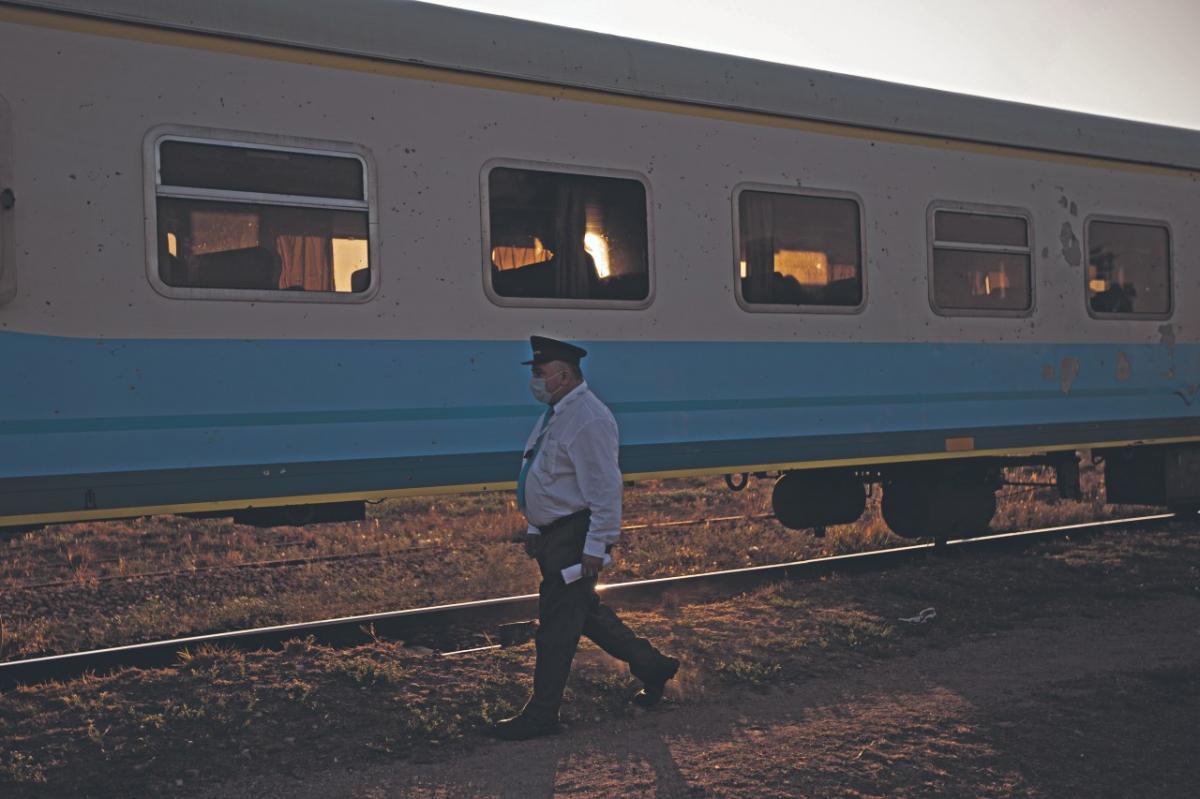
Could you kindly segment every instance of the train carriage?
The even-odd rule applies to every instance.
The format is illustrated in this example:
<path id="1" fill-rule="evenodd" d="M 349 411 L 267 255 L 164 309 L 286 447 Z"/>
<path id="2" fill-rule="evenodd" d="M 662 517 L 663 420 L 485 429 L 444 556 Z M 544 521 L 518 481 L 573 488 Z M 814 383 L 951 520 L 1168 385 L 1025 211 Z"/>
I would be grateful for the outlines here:
<path id="1" fill-rule="evenodd" d="M 1106 457 L 1109 500 L 1189 507 L 1200 501 L 1200 351 L 1194 319 L 1200 306 L 1200 133 L 937 92 L 412 3 L 377 0 L 212 0 L 0 1 L 0 528 L 161 513 L 227 514 L 261 524 L 358 517 L 364 501 L 405 494 L 513 488 L 524 438 L 537 413 L 520 370 L 530 332 L 587 342 L 587 380 L 618 416 L 626 477 L 781 472 L 775 506 L 783 523 L 806 528 L 853 519 L 862 508 L 863 483 L 883 482 L 887 521 L 904 535 L 986 525 L 1000 468 L 1017 463 L 1054 465 L 1068 494 L 1080 450 Z"/>

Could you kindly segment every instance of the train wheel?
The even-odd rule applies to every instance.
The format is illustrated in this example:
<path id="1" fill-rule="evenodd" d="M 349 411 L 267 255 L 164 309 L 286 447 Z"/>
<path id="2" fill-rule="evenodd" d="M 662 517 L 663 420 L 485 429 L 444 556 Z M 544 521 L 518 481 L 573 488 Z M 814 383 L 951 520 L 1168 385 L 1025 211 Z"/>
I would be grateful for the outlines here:
<path id="1" fill-rule="evenodd" d="M 986 484 L 971 484 L 954 487 L 959 496 L 953 510 L 957 511 L 955 522 L 956 531 L 966 537 L 986 534 L 989 530 L 997 508 L 995 490 Z"/>
<path id="2" fill-rule="evenodd" d="M 820 530 L 830 525 L 854 523 L 862 514 L 866 505 L 866 494 L 861 480 L 851 471 L 795 471 L 786 473 L 776 482 L 772 495 L 772 507 L 778 521 L 789 529 L 811 529 Z"/>
<path id="3" fill-rule="evenodd" d="M 969 537 L 987 532 L 996 510 L 995 490 L 986 482 L 921 480 L 909 478 L 890 482 L 885 486 L 881 508 L 882 515 L 888 526 L 896 535 L 907 538 L 932 537 L 937 545 L 944 545 L 951 536 Z"/>
<path id="4" fill-rule="evenodd" d="M 912 539 L 935 534 L 932 528 L 932 512 L 933 498 L 932 493 L 926 484 L 913 480 L 903 480 L 889 483 L 885 485 L 881 502 L 881 513 L 885 522 L 891 531 L 900 537 Z"/>
<path id="5" fill-rule="evenodd" d="M 984 482 L 967 481 L 942 484 L 936 505 L 938 518 L 933 535 L 937 546 L 943 547 L 951 537 L 966 538 L 987 534 L 996 511 L 997 502 L 994 488 Z"/>

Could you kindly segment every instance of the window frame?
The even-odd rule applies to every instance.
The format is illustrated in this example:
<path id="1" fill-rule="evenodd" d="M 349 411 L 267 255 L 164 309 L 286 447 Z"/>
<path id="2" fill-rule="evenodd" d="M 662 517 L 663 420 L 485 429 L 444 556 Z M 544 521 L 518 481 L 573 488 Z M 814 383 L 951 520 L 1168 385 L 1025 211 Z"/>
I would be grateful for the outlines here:
<path id="1" fill-rule="evenodd" d="M 169 299 L 298 303 L 361 304 L 369 301 L 378 293 L 380 284 L 379 233 L 375 164 L 368 149 L 357 144 L 289 136 L 174 125 L 163 125 L 150 129 L 143 141 L 146 260 L 147 278 L 156 292 Z M 370 279 L 367 289 L 361 292 L 289 291 L 281 289 L 204 288 L 173 286 L 162 281 L 159 270 L 157 201 L 159 197 L 349 211 L 365 211 L 367 215 L 368 264 Z M 160 173 L 160 144 L 166 141 L 172 141 L 357 159 L 363 171 L 364 197 L 362 201 L 341 199 L 173 186 L 162 191 Z"/>
<path id="2" fill-rule="evenodd" d="M 733 290 L 735 301 L 743 311 L 751 313 L 793 314 L 798 313 L 819 314 L 856 315 L 864 312 L 868 302 L 868 272 L 865 207 L 861 196 L 852 191 L 791 186 L 752 182 L 744 182 L 735 185 L 732 194 L 732 262 Z M 846 200 L 854 202 L 858 211 L 860 275 L 862 289 L 860 301 L 856 306 L 777 303 L 755 303 L 747 301 L 742 294 L 740 263 L 741 259 L 740 198 L 747 191 L 825 199 Z"/>
<path id="3" fill-rule="evenodd" d="M 1175 262 L 1174 232 L 1168 220 L 1105 214 L 1088 214 L 1083 221 L 1083 304 L 1089 316 L 1097 320 L 1162 320 L 1171 318 L 1175 312 L 1175 292 L 1174 281 L 1176 273 Z M 1088 262 L 1090 250 L 1090 226 L 1093 221 L 1163 228 L 1167 235 L 1167 266 L 1168 272 L 1166 284 L 1168 302 L 1167 311 L 1159 313 L 1133 312 L 1127 313 L 1095 311 L 1091 306 L 1091 297 L 1088 286 Z"/>
<path id="4" fill-rule="evenodd" d="M 586 166 L 501 157 L 487 160 L 480 170 L 480 192 L 482 277 L 484 293 L 494 305 L 506 308 L 602 309 L 617 310 L 642 310 L 652 305 L 656 297 L 656 281 L 655 236 L 652 187 L 646 175 L 632 170 L 592 166 Z M 648 291 L 645 299 L 633 300 L 507 297 L 496 292 L 491 283 L 492 255 L 490 217 L 490 174 L 496 168 L 506 168 L 584 176 L 636 180 L 642 185 L 645 197 L 646 231 L 646 249 L 648 277 Z"/>
<path id="5" fill-rule="evenodd" d="M 1019 207 L 957 201 L 935 200 L 928 205 L 926 214 L 927 238 L 927 291 L 930 308 L 936 315 L 944 317 L 976 317 L 1027 318 L 1035 315 L 1038 305 L 1035 228 L 1033 214 L 1027 209 Z M 936 237 L 935 217 L 938 211 L 967 214 L 1024 219 L 1026 225 L 1027 243 L 1024 248 L 1010 245 L 989 245 L 967 242 L 945 242 L 947 249 L 971 252 L 1019 254 L 1026 253 L 1029 263 L 1029 308 L 1016 310 L 972 308 L 943 308 L 936 302 L 934 256 L 940 242 Z"/>

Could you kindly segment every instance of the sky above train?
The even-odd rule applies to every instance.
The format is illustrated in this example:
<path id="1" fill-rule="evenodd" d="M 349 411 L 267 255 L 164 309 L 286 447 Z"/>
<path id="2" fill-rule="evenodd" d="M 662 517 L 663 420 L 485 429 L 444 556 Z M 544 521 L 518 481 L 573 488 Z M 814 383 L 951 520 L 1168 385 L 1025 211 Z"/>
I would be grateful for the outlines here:
<path id="1" fill-rule="evenodd" d="M 941 89 L 1200 130 L 1200 66 L 1195 55 L 1200 32 L 1200 0 L 1004 0 L 686 0 L 436 0 L 438 4 L 760 59 Z"/>

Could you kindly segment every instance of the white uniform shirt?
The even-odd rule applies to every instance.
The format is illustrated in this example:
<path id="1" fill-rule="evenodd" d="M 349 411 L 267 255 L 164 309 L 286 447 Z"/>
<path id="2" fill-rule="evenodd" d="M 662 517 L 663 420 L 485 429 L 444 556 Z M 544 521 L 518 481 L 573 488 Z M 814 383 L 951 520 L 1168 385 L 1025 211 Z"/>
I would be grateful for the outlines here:
<path id="1" fill-rule="evenodd" d="M 585 381 L 558 401 L 526 477 L 524 511 L 529 525 L 528 534 L 540 534 L 538 528 L 585 509 L 591 510 L 590 525 L 584 548 L 584 554 L 603 557 L 606 546 L 616 542 L 619 537 L 623 483 L 618 465 L 618 429 L 612 413 L 588 388 Z M 538 420 L 526 444 L 526 453 L 535 445 L 545 415 Z"/>

